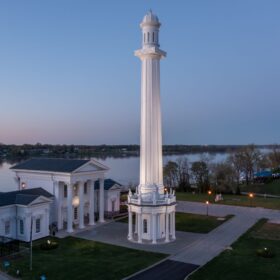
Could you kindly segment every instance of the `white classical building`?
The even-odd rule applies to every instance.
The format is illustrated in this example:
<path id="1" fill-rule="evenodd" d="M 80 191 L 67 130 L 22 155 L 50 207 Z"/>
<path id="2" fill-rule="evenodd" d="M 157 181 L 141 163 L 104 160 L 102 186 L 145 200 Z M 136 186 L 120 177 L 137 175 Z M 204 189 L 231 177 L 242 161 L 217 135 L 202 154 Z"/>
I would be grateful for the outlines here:
<path id="1" fill-rule="evenodd" d="M 162 242 L 168 242 L 175 239 L 175 213 L 176 199 L 174 191 L 167 192 L 163 184 L 162 142 L 161 119 L 160 92 L 160 60 L 166 56 L 166 53 L 159 48 L 159 33 L 160 23 L 157 16 L 150 11 L 144 17 L 140 25 L 142 29 L 142 49 L 135 51 L 135 55 L 140 58 L 142 65 L 141 96 L 141 123 L 140 156 L 140 183 L 135 193 L 129 192 L 128 199 L 129 224 L 128 229 L 128 239 L 132 241 L 157 243 Z"/>
<path id="2" fill-rule="evenodd" d="M 34 231 L 33 239 L 40 238 L 49 235 L 49 225 L 57 225 L 58 230 L 65 229 L 70 233 L 77 228 L 83 229 L 87 225 L 94 225 L 97 217 L 100 223 L 104 223 L 104 216 L 110 216 L 120 211 L 120 195 L 121 185 L 113 180 L 109 179 L 104 179 L 109 168 L 94 160 L 64 159 L 31 159 L 16 165 L 12 169 L 15 173 L 19 190 L 14 192 L 9 192 L 0 194 L 0 215 L 1 219 L 0 230 L 0 236 L 5 236 L 25 241 L 30 240 L 30 231 L 31 219 L 35 220 L 33 227 Z"/>
<path id="3" fill-rule="evenodd" d="M 23 241 L 30 241 L 30 230 L 32 225 L 32 239 L 38 239 L 49 235 L 49 216 L 52 200 L 53 202 L 53 196 L 42 188 L 36 188 L 32 189 L 28 189 L 20 191 L 15 191 L 4 193 L 0 193 L 0 236 L 16 239 Z M 33 219 L 33 223 L 31 225 L 31 219 Z"/>

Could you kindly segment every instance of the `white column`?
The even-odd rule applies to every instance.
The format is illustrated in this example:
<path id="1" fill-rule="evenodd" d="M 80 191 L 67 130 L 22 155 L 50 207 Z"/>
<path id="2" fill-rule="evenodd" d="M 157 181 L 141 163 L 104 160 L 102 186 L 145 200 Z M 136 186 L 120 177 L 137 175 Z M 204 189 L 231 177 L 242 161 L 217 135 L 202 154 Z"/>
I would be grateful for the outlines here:
<path id="1" fill-rule="evenodd" d="M 136 214 L 138 215 L 138 243 L 142 243 L 142 214 L 140 213 Z"/>
<path id="2" fill-rule="evenodd" d="M 168 242 L 169 242 L 169 213 L 166 213 L 165 216 L 165 241 Z"/>
<path id="3" fill-rule="evenodd" d="M 128 235 L 128 239 L 131 240 L 132 240 L 132 213 L 130 208 L 129 206 L 128 217 L 129 228 Z"/>
<path id="4" fill-rule="evenodd" d="M 102 223 L 104 222 L 104 179 L 100 178 L 99 181 L 99 222 Z"/>
<path id="5" fill-rule="evenodd" d="M 156 218 L 156 214 L 152 214 L 152 243 L 154 244 L 158 243 L 156 241 L 156 225 L 157 221 Z"/>
<path id="6" fill-rule="evenodd" d="M 61 230 L 63 228 L 62 215 L 62 201 L 63 197 L 61 192 L 61 188 L 59 184 L 59 181 L 57 187 L 58 188 L 57 195 L 58 193 L 58 197 L 57 202 L 58 200 L 57 207 L 57 214 L 58 212 L 57 219 L 57 224 L 58 230 Z"/>
<path id="7" fill-rule="evenodd" d="M 139 232 L 137 231 L 138 225 L 138 215 L 139 214 L 135 213 L 135 229 L 134 233 L 136 234 Z"/>
<path id="8" fill-rule="evenodd" d="M 84 182 L 79 182 L 79 228 L 82 229 L 84 228 Z"/>
<path id="9" fill-rule="evenodd" d="M 89 194 L 89 225 L 94 225 L 95 223 L 95 208 L 94 201 L 95 203 L 94 198 L 94 180 L 90 180 L 88 185 L 90 186 L 88 186 Z"/>
<path id="10" fill-rule="evenodd" d="M 73 196 L 73 185 L 70 183 L 68 183 L 67 186 L 67 232 L 69 233 L 73 232 L 73 208 L 72 204 Z"/>
<path id="11" fill-rule="evenodd" d="M 172 216 L 172 226 L 171 224 L 172 230 L 172 239 L 174 239 L 175 241 L 176 237 L 175 224 L 175 211 L 171 214 Z"/>

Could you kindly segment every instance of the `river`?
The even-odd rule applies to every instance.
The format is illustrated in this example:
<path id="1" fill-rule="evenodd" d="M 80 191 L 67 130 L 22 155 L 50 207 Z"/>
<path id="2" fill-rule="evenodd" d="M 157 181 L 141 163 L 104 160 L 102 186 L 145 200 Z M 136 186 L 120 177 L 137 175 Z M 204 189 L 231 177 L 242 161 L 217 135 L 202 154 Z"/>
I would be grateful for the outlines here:
<path id="1" fill-rule="evenodd" d="M 106 177 L 113 179 L 124 185 L 127 185 L 131 183 L 136 184 L 139 180 L 139 157 L 126 157 L 118 158 L 108 157 L 105 159 L 93 158 L 102 163 L 110 168 L 108 172 Z M 3 161 L 0 165 L 0 192 L 11 191 L 17 189 L 17 185 L 14 174 L 14 172 L 9 168 L 18 162 L 13 162 Z M 211 159 L 212 162 L 218 162 L 224 160 L 228 155 L 227 153 L 211 154 L 205 153 L 203 154 L 188 154 L 178 155 L 164 156 L 163 158 L 164 164 L 170 160 L 174 161 L 179 158 L 187 158 L 190 163 L 194 161 L 199 160 L 203 156 Z"/>

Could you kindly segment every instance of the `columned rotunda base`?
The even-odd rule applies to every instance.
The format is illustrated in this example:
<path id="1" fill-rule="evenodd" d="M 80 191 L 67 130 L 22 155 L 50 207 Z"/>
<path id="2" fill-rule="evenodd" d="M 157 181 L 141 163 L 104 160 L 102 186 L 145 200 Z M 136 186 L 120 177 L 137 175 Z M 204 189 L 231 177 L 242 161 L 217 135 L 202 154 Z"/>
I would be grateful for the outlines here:
<path id="1" fill-rule="evenodd" d="M 130 192 L 128 196 L 128 224 L 129 222 L 128 240 L 140 243 L 150 243 L 155 244 L 169 242 L 176 239 L 175 232 L 175 212 L 176 198 L 173 193 L 161 195 L 156 196 L 155 194 L 150 196 L 141 196 L 141 194 L 134 193 Z"/>

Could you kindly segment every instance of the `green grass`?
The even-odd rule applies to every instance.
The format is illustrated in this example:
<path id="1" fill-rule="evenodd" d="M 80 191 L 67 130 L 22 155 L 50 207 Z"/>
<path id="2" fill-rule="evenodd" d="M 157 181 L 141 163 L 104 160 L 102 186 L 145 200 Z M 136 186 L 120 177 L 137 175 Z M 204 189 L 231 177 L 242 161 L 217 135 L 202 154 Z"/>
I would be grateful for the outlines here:
<path id="1" fill-rule="evenodd" d="M 247 185 L 242 185 L 240 188 L 242 192 L 250 192 L 264 194 L 279 195 L 280 197 L 280 180 L 275 180 L 271 182 L 264 184 L 254 184 L 246 186 Z"/>
<path id="2" fill-rule="evenodd" d="M 45 274 L 48 279 L 62 280 L 63 279 L 92 279 L 96 280 L 121 279 L 154 263 L 166 257 L 166 255 L 157 253 L 152 253 L 136 250 L 126 248 L 72 237 L 68 237 L 63 239 L 56 239 L 59 243 L 59 248 L 49 251 L 42 251 L 37 243 L 33 250 L 33 271 L 29 272 L 29 257 L 26 255 L 19 259 L 11 260 L 11 265 L 10 272 L 13 276 L 17 267 L 22 273 L 22 279 L 25 280 L 39 279 L 40 274 Z"/>
<path id="3" fill-rule="evenodd" d="M 250 279 L 259 280 L 275 280 L 279 279 L 280 271 L 280 240 L 274 240 L 255 238 L 253 236 L 253 232 L 258 231 L 263 225 L 265 221 L 260 221 L 255 227 L 244 235 L 232 246 L 234 250 L 227 250 L 222 253 L 188 278 L 190 280 L 241 280 L 245 279 L 252 280 Z M 256 255 L 256 250 L 264 248 L 265 247 L 271 249 L 275 254 L 275 258 L 264 258 Z"/>
<path id="4" fill-rule="evenodd" d="M 207 233 L 211 231 L 220 225 L 227 220 L 233 216 L 226 216 L 224 221 L 218 220 L 217 217 L 203 215 L 184 213 L 176 212 L 176 219 L 175 217 L 176 225 L 176 230 L 181 231 L 199 233 Z"/>
<path id="5" fill-rule="evenodd" d="M 186 213 L 176 212 L 176 218 L 175 216 L 176 226 L 176 230 L 181 231 L 199 233 L 207 233 L 211 231 L 220 225 L 225 221 L 232 217 L 231 215 L 227 216 L 226 216 L 224 221 L 217 220 L 217 217 L 210 216 L 204 215 L 192 214 Z M 128 223 L 128 217 L 125 217 L 125 218 L 118 220 L 120 222 Z"/>
<path id="6" fill-rule="evenodd" d="M 270 198 L 256 197 L 252 198 L 252 199 L 245 195 L 223 195 L 223 200 L 219 202 L 215 203 L 214 198 L 215 200 L 215 195 L 213 194 L 209 196 L 208 194 L 196 194 L 181 192 L 177 192 L 176 194 L 177 200 L 189 201 L 198 202 L 204 202 L 208 199 L 210 203 L 217 204 L 233 205 L 237 206 L 258 207 L 262 207 L 272 209 L 280 209 L 280 199 L 278 198 Z"/>

